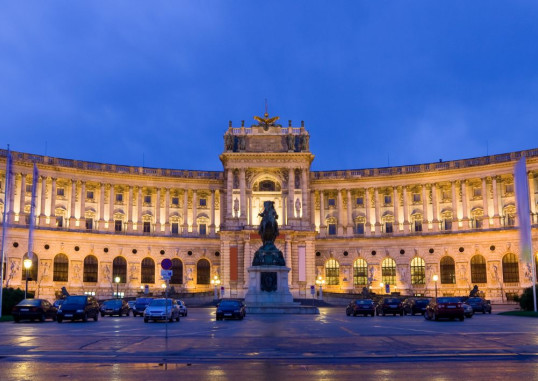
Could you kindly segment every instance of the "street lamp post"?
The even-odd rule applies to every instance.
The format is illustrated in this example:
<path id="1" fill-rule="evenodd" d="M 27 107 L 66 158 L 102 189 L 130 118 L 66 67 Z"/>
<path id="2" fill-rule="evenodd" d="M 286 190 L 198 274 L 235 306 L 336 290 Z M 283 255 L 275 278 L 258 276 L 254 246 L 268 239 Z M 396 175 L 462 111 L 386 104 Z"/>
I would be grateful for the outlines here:
<path id="1" fill-rule="evenodd" d="M 316 283 L 319 287 L 319 299 L 322 300 L 323 300 L 323 290 L 322 288 L 325 283 L 325 280 L 321 277 L 323 276 L 319 276 L 317 280 L 316 279 Z"/>
<path id="2" fill-rule="evenodd" d="M 119 286 L 120 280 L 121 280 L 119 276 L 116 276 L 115 279 L 114 279 L 117 286 L 116 298 L 119 298 Z"/>
<path id="3" fill-rule="evenodd" d="M 438 275 L 434 274 L 436 275 L 433 275 L 433 280 L 435 283 L 435 298 L 437 302 L 437 287 Z"/>
<path id="4" fill-rule="evenodd" d="M 32 266 L 32 260 L 28 258 L 23 261 L 23 265 L 26 271 L 25 291 L 24 297 L 25 299 L 27 298 L 28 288 L 28 276 L 29 270 Z"/>
<path id="5" fill-rule="evenodd" d="M 211 284 L 214 285 L 214 300 L 217 300 L 218 298 L 218 286 L 219 286 L 221 282 L 218 276 L 219 275 L 215 275 L 211 280 Z"/>

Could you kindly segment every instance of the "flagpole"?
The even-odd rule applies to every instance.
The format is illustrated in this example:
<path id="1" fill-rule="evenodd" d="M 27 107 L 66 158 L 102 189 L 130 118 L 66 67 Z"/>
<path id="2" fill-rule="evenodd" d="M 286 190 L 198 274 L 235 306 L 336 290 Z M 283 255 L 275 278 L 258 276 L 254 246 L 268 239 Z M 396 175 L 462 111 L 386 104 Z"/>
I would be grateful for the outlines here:
<path id="1" fill-rule="evenodd" d="M 11 189 L 11 154 L 9 144 L 8 146 L 6 162 L 6 167 L 4 197 L 4 206 L 2 224 L 2 238 L 0 258 L 0 317 L 2 317 L 3 295 L 4 280 L 5 244 L 8 227 L 9 224 L 7 220 L 7 208 L 8 210 Z"/>
<path id="2" fill-rule="evenodd" d="M 33 261 L 33 243 L 35 212 L 35 205 L 37 184 L 38 174 L 37 166 L 34 161 L 33 174 L 32 185 L 31 204 L 29 221 L 28 244 L 28 259 Z M 28 269 L 26 274 L 28 277 Z M 34 280 L 37 281 L 37 279 Z M 35 292 L 34 295 L 35 298 Z"/>

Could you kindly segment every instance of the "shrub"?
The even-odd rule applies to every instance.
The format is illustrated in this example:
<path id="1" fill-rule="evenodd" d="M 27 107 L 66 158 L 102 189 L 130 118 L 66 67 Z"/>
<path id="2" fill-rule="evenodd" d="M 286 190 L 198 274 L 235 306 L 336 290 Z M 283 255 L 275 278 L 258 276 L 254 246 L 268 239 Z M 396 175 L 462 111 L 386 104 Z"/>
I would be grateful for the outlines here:
<path id="1" fill-rule="evenodd" d="M 514 297 L 514 301 L 519 302 L 519 304 L 522 310 L 531 311 L 535 310 L 534 309 L 533 288 L 532 286 L 527 288 L 523 291 L 522 295 Z M 538 290 L 538 285 L 537 288 Z"/>
<path id="2" fill-rule="evenodd" d="M 24 290 L 18 289 L 20 288 L 15 289 L 11 288 L 4 288 L 2 298 L 2 315 L 10 315 L 13 307 L 17 304 L 24 299 Z M 28 292 L 27 297 L 29 298 L 33 298 L 33 294 Z"/>

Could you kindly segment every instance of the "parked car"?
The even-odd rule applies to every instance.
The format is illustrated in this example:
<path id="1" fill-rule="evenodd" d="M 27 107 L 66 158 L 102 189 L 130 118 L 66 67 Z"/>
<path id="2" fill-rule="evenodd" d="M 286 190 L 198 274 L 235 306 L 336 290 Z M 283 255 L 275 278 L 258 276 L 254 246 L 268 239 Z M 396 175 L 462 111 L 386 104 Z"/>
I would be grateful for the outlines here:
<path id="1" fill-rule="evenodd" d="M 470 305 L 473 309 L 474 312 L 482 312 L 483 314 L 487 313 L 491 314 L 492 310 L 492 307 L 489 301 L 479 297 L 471 297 L 466 300 L 466 303 Z"/>
<path id="2" fill-rule="evenodd" d="M 57 320 L 60 324 L 64 319 L 75 320 L 80 320 L 87 321 L 89 317 L 97 321 L 99 317 L 99 305 L 97 301 L 93 296 L 85 295 L 71 295 L 65 299 L 57 313 Z"/>
<path id="3" fill-rule="evenodd" d="M 130 311 L 133 311 L 136 301 L 137 300 L 131 300 L 127 301 L 127 302 L 129 306 Z"/>
<path id="4" fill-rule="evenodd" d="M 375 302 L 371 299 L 358 299 L 350 302 L 346 309 L 346 315 L 349 316 L 363 315 L 367 316 L 368 315 L 375 316 L 375 309 L 376 307 Z"/>
<path id="5" fill-rule="evenodd" d="M 430 302 L 430 298 L 420 297 L 416 297 L 412 298 L 408 298 L 403 301 L 403 305 L 404 315 L 409 314 L 414 315 L 418 313 L 423 315 L 425 311 L 427 306 Z"/>
<path id="6" fill-rule="evenodd" d="M 473 314 L 474 316 L 474 311 L 472 307 L 468 304 L 464 302 L 462 302 L 462 305 L 464 309 L 464 316 L 467 318 L 472 318 Z"/>
<path id="7" fill-rule="evenodd" d="M 112 316 L 117 315 L 120 317 L 124 316 L 129 316 L 130 310 L 128 303 L 123 299 L 111 299 L 105 301 L 101 304 L 100 311 L 102 318 L 106 315 Z"/>
<path id="8" fill-rule="evenodd" d="M 379 315 L 385 316 L 386 314 L 390 314 L 403 316 L 403 306 L 402 301 L 398 298 L 391 297 L 387 297 L 381 299 L 377 305 L 376 309 L 376 313 L 379 317 Z"/>
<path id="9" fill-rule="evenodd" d="M 150 303 L 146 308 L 144 312 L 144 322 L 148 322 L 150 320 L 156 321 L 157 320 L 167 320 L 171 322 L 175 319 L 178 323 L 180 320 L 179 308 L 176 301 L 173 299 L 158 298 L 160 299 L 153 299 Z"/>
<path id="10" fill-rule="evenodd" d="M 65 300 L 66 299 L 58 299 L 60 300 L 56 300 L 53 304 L 53 306 L 57 308 L 58 309 Z"/>
<path id="11" fill-rule="evenodd" d="M 440 318 L 448 318 L 452 320 L 457 318 L 461 321 L 463 321 L 465 317 L 463 304 L 458 297 L 439 297 L 432 300 L 427 307 L 424 315 L 425 319 L 430 320 L 437 320 Z"/>
<path id="12" fill-rule="evenodd" d="M 186 316 L 188 315 L 188 311 L 187 307 L 183 301 L 182 300 L 178 300 L 176 301 L 179 308 L 180 314 L 180 316 Z"/>
<path id="13" fill-rule="evenodd" d="M 57 312 L 57 308 L 52 305 L 51 303 L 44 299 L 24 299 L 15 306 L 14 306 L 12 310 L 12 314 L 14 322 L 18 323 L 22 320 L 39 320 L 42 322 L 48 319 L 56 320 Z"/>
<path id="14" fill-rule="evenodd" d="M 144 312 L 146 308 L 150 303 L 153 299 L 154 298 L 147 297 L 143 297 L 141 298 L 137 298 L 134 305 L 133 312 L 133 316 L 137 316 L 138 315 L 143 316 Z"/>
<path id="15" fill-rule="evenodd" d="M 216 320 L 222 320 L 226 318 L 242 320 L 246 315 L 246 307 L 242 300 L 228 299 L 224 299 L 217 305 L 216 312 Z"/>

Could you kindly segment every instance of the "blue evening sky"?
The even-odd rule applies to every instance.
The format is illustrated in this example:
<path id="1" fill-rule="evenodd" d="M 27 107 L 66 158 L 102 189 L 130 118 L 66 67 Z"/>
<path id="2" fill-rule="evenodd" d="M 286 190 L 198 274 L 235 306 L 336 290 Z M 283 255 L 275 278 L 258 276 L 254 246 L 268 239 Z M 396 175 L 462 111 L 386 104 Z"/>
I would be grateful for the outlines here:
<path id="1" fill-rule="evenodd" d="M 0 148 L 58 157 L 128 165 L 185 169 L 222 170 L 219 158 L 229 119 L 236 126 L 254 123 L 252 117 L 264 113 L 264 101 L 267 97 L 270 115 L 279 115 L 284 126 L 290 118 L 297 127 L 302 119 L 309 131 L 314 170 L 347 169 L 404 165 L 475 157 L 538 147 L 538 1 L 467 1 L 300 0 L 78 1 L 0 1 Z"/>

